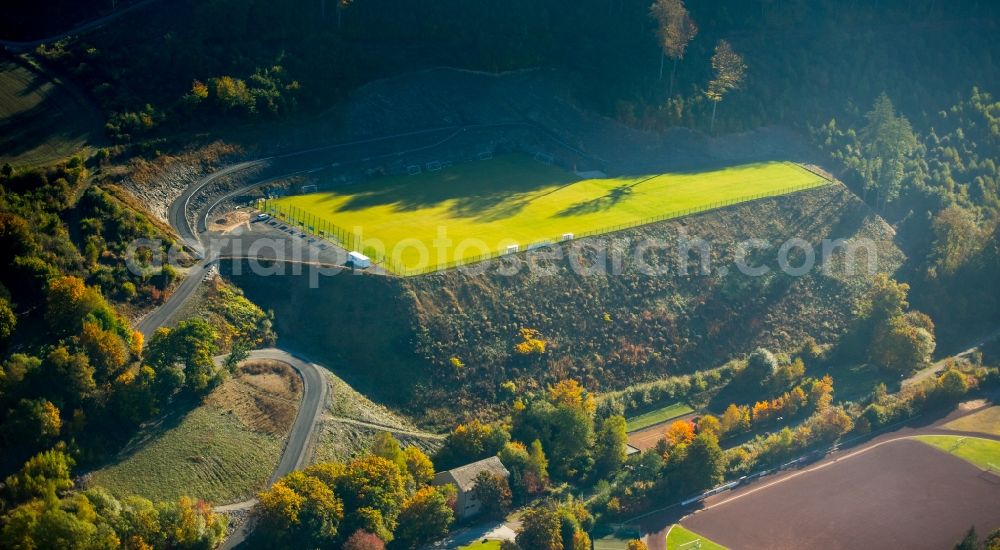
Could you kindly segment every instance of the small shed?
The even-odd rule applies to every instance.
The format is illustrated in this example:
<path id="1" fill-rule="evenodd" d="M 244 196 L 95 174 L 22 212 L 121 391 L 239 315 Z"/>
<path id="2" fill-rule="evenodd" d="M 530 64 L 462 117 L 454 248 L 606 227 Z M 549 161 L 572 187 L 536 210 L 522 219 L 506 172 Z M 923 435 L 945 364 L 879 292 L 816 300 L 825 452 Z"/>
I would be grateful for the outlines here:
<path id="1" fill-rule="evenodd" d="M 351 267 L 359 269 L 363 269 L 367 268 L 371 266 L 371 259 L 357 251 L 351 251 L 348 255 L 348 263 Z"/>
<path id="2" fill-rule="evenodd" d="M 475 515 L 480 512 L 482 505 L 473 492 L 476 476 L 485 471 L 508 478 L 510 474 L 498 458 L 494 456 L 450 470 L 436 474 L 431 485 L 439 486 L 449 484 L 453 485 L 457 488 L 456 517 L 461 520 Z"/>

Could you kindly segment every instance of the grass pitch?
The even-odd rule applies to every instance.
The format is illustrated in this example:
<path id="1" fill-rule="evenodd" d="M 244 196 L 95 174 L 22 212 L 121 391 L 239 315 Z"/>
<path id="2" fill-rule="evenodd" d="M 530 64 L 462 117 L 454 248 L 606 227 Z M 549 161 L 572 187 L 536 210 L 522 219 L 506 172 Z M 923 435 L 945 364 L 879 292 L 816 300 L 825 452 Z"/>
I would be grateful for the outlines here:
<path id="1" fill-rule="evenodd" d="M 282 219 L 300 223 L 317 233 L 341 230 L 340 240 L 349 248 L 366 250 L 378 260 L 387 257 L 386 267 L 399 274 L 410 275 L 432 271 L 502 253 L 511 245 L 518 245 L 522 251 L 532 244 L 558 241 L 565 232 L 578 237 L 607 232 L 755 199 L 823 185 L 829 181 L 794 164 L 781 162 L 758 163 L 694 173 L 677 173 L 583 180 L 571 172 L 539 162 L 525 155 L 514 154 L 483 161 L 460 164 L 437 172 L 408 176 L 388 177 L 340 189 L 267 201 L 266 207 Z M 359 230 L 363 240 L 353 237 Z"/>
<path id="2" fill-rule="evenodd" d="M 647 428 L 690 413 L 695 411 L 691 407 L 683 403 L 676 403 L 633 417 L 627 419 L 626 430 L 630 432 Z"/>
<path id="3" fill-rule="evenodd" d="M 676 523 L 670 530 L 667 537 L 666 546 L 667 550 L 684 550 L 697 548 L 703 550 L 726 550 L 726 548 L 700 535 L 685 528 Z"/>
<path id="4" fill-rule="evenodd" d="M 981 468 L 996 471 L 1000 468 L 1000 442 L 991 440 L 972 437 L 933 435 L 915 436 L 915 438 L 920 441 L 972 463 Z"/>

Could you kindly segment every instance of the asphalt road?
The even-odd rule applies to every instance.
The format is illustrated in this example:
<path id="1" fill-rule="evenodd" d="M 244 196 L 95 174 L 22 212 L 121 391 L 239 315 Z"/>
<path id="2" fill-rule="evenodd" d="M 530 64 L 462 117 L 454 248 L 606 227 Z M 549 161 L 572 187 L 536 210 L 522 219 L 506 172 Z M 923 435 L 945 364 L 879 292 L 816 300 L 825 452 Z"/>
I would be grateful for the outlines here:
<path id="1" fill-rule="evenodd" d="M 327 386 L 320 366 L 280 349 L 268 348 L 250 352 L 248 359 L 266 359 L 275 360 L 288 364 L 300 374 L 303 382 L 303 391 L 302 400 L 277 467 L 269 479 L 269 485 L 287 474 L 304 466 L 310 441 L 326 399 Z M 247 539 L 254 526 L 252 518 L 230 535 L 221 547 L 223 549 L 235 548 Z M 256 503 L 255 499 L 215 508 L 218 512 L 250 510 Z"/>
<path id="2" fill-rule="evenodd" d="M 147 341 L 157 329 L 166 325 L 202 282 L 209 269 L 209 265 L 203 261 L 193 266 L 187 275 L 173 292 L 165 303 L 150 312 L 137 323 L 136 328 L 143 336 Z"/>

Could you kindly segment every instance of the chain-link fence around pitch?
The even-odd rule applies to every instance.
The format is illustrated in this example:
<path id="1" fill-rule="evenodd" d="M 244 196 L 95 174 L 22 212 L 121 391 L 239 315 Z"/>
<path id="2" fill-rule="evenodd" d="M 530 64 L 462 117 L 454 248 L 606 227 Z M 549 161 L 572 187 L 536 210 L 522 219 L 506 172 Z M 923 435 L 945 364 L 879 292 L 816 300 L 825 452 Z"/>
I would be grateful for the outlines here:
<path id="1" fill-rule="evenodd" d="M 291 205 L 282 204 L 272 199 L 263 199 L 258 204 L 259 209 L 283 222 L 328 241 L 347 250 L 360 252 L 391 273 L 405 277 L 421 275 L 495 259 L 512 253 L 502 250 L 497 250 L 486 253 L 423 266 L 407 266 L 398 258 L 393 258 L 392 251 L 386 252 L 366 245 L 365 240 L 359 232 L 340 227 L 327 219 Z M 626 223 L 573 233 L 573 239 L 577 239 L 609 234 L 650 224 L 683 217 L 748 202 L 795 193 L 828 185 L 829 181 L 821 180 L 814 182 L 705 204 L 681 210 L 669 211 L 656 216 L 633 220 Z M 520 244 L 518 253 L 529 252 L 558 244 L 562 239 L 562 235 L 556 235 L 534 241 L 524 246 Z"/>

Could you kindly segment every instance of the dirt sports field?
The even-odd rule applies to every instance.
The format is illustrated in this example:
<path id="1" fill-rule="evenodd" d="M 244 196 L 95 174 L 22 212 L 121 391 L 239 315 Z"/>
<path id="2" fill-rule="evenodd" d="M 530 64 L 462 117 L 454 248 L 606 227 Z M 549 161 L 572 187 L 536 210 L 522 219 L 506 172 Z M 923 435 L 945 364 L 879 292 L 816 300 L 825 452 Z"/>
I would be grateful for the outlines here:
<path id="1" fill-rule="evenodd" d="M 915 440 L 903 439 L 889 442 L 814 471 L 768 486 L 725 495 L 706 501 L 706 508 L 682 520 L 681 525 L 730 548 L 745 550 L 762 549 L 895 548 L 915 550 L 952 548 L 973 523 L 984 534 L 1000 527 L 1000 478 L 983 472 L 971 464 Z"/>

